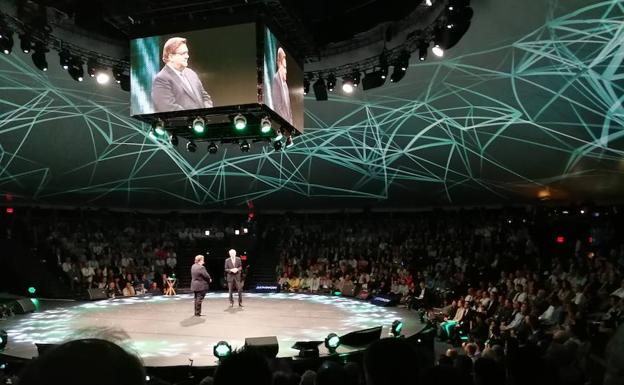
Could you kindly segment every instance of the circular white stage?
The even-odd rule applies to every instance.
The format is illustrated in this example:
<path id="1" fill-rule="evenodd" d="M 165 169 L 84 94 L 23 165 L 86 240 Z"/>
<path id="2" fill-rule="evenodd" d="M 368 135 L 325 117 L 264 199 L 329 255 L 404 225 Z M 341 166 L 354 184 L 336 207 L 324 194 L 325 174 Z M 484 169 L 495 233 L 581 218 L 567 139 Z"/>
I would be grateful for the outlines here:
<path id="1" fill-rule="evenodd" d="M 290 347 L 297 341 L 323 340 L 331 332 L 341 335 L 354 331 L 383 325 L 382 338 L 388 335 L 392 322 L 400 318 L 404 323 L 403 334 L 410 335 L 421 330 L 423 326 L 414 314 L 402 308 L 379 307 L 363 301 L 341 297 L 285 293 L 257 294 L 244 293 L 244 308 L 234 307 L 230 309 L 227 293 L 208 293 L 203 303 L 201 318 L 193 316 L 193 294 L 186 294 L 169 297 L 164 296 L 123 298 L 93 302 L 44 303 L 41 311 L 12 318 L 3 325 L 10 338 L 4 353 L 15 357 L 30 358 L 37 356 L 36 343 L 57 343 L 108 328 L 121 329 L 129 335 L 128 347 L 136 352 L 143 360 L 146 366 L 188 365 L 192 359 L 195 366 L 208 366 L 216 364 L 212 346 L 221 340 L 227 341 L 235 348 L 243 346 L 246 337 L 276 336 L 279 343 L 278 357 L 292 357 L 299 353 Z M 339 347 L 338 352 L 346 352 L 351 349 Z M 321 344 L 321 354 L 327 353 Z"/>

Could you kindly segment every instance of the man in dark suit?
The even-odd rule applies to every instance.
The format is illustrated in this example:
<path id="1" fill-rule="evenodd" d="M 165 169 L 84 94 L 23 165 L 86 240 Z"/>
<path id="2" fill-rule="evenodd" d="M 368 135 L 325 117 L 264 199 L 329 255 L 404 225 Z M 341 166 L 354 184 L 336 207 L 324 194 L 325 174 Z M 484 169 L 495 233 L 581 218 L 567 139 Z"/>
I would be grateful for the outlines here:
<path id="1" fill-rule="evenodd" d="M 191 269 L 191 275 L 192 279 L 191 284 L 191 289 L 194 293 L 194 302 L 195 316 L 200 316 L 202 303 L 208 289 L 211 278 L 204 266 L 204 255 L 197 255 L 195 258 L 195 262 Z"/>
<path id="2" fill-rule="evenodd" d="M 238 291 L 238 297 L 239 307 L 243 307 L 242 302 L 242 293 L 241 274 L 242 266 L 241 259 L 236 256 L 236 250 L 230 248 L 229 252 L 229 257 L 225 261 L 225 271 L 227 275 L 227 279 L 229 294 L 230 306 L 233 307 L 233 287 L 235 283 Z"/>
<path id="3" fill-rule="evenodd" d="M 205 90 L 200 79 L 196 73 L 188 67 L 189 54 L 185 38 L 177 37 L 173 37 L 166 42 L 163 48 L 163 54 L 162 59 L 165 65 L 162 69 L 155 77 L 152 86 L 152 98 L 154 105 L 155 112 L 160 112 L 195 109 L 208 108 L 212 107 L 213 103 L 211 97 Z"/>

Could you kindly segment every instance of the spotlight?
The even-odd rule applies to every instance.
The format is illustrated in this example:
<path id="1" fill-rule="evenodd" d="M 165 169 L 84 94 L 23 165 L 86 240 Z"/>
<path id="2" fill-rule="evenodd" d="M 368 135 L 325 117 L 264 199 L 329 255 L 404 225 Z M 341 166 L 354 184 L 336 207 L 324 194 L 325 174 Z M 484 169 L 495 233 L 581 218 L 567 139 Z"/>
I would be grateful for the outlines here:
<path id="1" fill-rule="evenodd" d="M 93 58 L 89 58 L 87 61 L 87 73 L 90 77 L 94 78 L 96 74 L 96 69 L 97 71 L 98 64 L 97 60 Z"/>
<path id="2" fill-rule="evenodd" d="M 340 340 L 339 336 L 334 333 L 331 333 L 325 338 L 324 342 L 324 346 L 329 350 L 330 354 L 335 354 L 336 350 L 340 345 Z"/>
<path id="3" fill-rule="evenodd" d="M 307 95 L 309 92 L 310 84 L 310 80 L 309 82 L 308 78 L 305 78 L 303 83 L 304 87 L 304 95 Z"/>
<path id="4" fill-rule="evenodd" d="M 0 330 L 0 350 L 3 350 L 6 346 L 8 342 L 8 333 L 4 330 Z"/>
<path id="5" fill-rule="evenodd" d="M 231 354 L 232 350 L 231 346 L 225 341 L 219 341 L 213 348 L 213 355 L 219 359 L 217 360 L 221 360 L 227 357 Z"/>
<path id="6" fill-rule="evenodd" d="M 156 119 L 152 124 L 152 128 L 153 128 L 157 136 L 162 136 L 166 133 L 164 129 L 164 123 L 162 119 Z"/>
<path id="7" fill-rule="evenodd" d="M 249 152 L 250 148 L 250 144 L 245 140 L 243 140 L 240 144 L 240 148 L 241 152 L 245 152 L 243 153 Z"/>
<path id="8" fill-rule="evenodd" d="M 294 143 L 292 137 L 293 136 L 289 136 L 286 138 L 285 145 L 284 147 L 287 148 L 291 147 Z"/>
<path id="9" fill-rule="evenodd" d="M 243 115 L 239 113 L 239 114 L 235 116 L 233 120 L 235 128 L 238 130 L 242 130 L 246 128 L 247 124 L 247 120 L 244 115 Z"/>
<path id="10" fill-rule="evenodd" d="M 30 53 L 32 46 L 32 41 L 29 35 L 27 34 L 24 34 L 20 35 L 20 47 L 23 52 L 27 54 Z"/>
<path id="11" fill-rule="evenodd" d="M 34 295 L 36 292 L 36 288 L 32 286 L 28 288 L 28 292 L 30 295 Z"/>
<path id="12" fill-rule="evenodd" d="M 59 61 L 62 68 L 66 70 L 68 69 L 70 64 L 71 58 L 71 56 L 68 50 L 64 49 L 59 52 Z"/>
<path id="13" fill-rule="evenodd" d="M 333 92 L 336 82 L 336 78 L 334 74 L 332 73 L 328 76 L 327 81 L 327 87 L 328 91 Z"/>
<path id="14" fill-rule="evenodd" d="M 381 71 L 375 71 L 366 74 L 362 81 L 362 86 L 363 90 L 366 90 L 379 87 L 383 85 L 385 81 L 385 77 L 381 76 L 383 75 Z"/>
<path id="15" fill-rule="evenodd" d="M 124 71 L 123 67 L 117 65 L 113 67 L 113 76 L 116 82 L 119 84 L 121 83 L 123 75 L 123 71 Z"/>
<path id="16" fill-rule="evenodd" d="M 360 82 L 360 72 L 358 69 L 354 69 L 352 73 L 351 78 L 353 82 L 353 86 L 357 88 Z"/>
<path id="17" fill-rule="evenodd" d="M 403 327 L 403 322 L 399 320 L 396 320 L 392 322 L 391 333 L 394 337 L 398 337 L 401 336 L 401 331 Z"/>
<path id="18" fill-rule="evenodd" d="M 282 133 L 280 132 L 282 131 L 278 131 L 276 137 L 275 135 L 274 141 L 281 141 L 283 137 Z"/>
<path id="19" fill-rule="evenodd" d="M 48 64 L 46 58 L 46 54 L 47 50 L 43 44 L 38 44 L 34 46 L 34 51 L 31 57 L 34 65 L 40 70 L 45 72 L 48 68 Z"/>
<path id="20" fill-rule="evenodd" d="M 188 152 L 194 153 L 196 151 L 197 147 L 197 146 L 194 141 L 190 140 L 187 144 L 187 146 L 186 147 Z"/>
<path id="21" fill-rule="evenodd" d="M 319 101 L 324 101 L 328 100 L 328 97 L 327 90 L 325 82 L 323 78 L 319 77 L 319 79 L 314 83 L 313 87 L 315 95 L 316 100 Z"/>
<path id="22" fill-rule="evenodd" d="M 395 70 L 397 66 L 403 71 L 406 71 L 409 66 L 410 54 L 409 52 L 404 50 L 400 54 L 395 65 Z"/>
<path id="23" fill-rule="evenodd" d="M 125 91 L 128 92 L 130 91 L 130 76 L 126 74 L 122 74 L 120 78 L 120 88 Z"/>
<path id="24" fill-rule="evenodd" d="M 201 134 L 204 132 L 205 128 L 205 122 L 203 118 L 201 117 L 196 117 L 193 122 L 192 125 L 192 127 L 195 133 L 200 134 Z"/>
<path id="25" fill-rule="evenodd" d="M 421 61 L 425 61 L 427 57 L 429 44 L 428 43 L 423 41 L 423 42 L 420 43 L 418 47 L 419 55 L 419 60 Z"/>
<path id="26" fill-rule="evenodd" d="M 0 50 L 5 54 L 9 55 L 12 51 L 13 46 L 14 42 L 12 34 L 14 34 L 10 31 L 5 28 L 3 28 L 0 32 Z"/>
<path id="27" fill-rule="evenodd" d="M 425 0 L 425 5 L 428 6 L 432 6 L 432 0 Z"/>
<path id="28" fill-rule="evenodd" d="M 268 116 L 266 116 L 261 119 L 261 131 L 264 135 L 265 134 L 270 132 L 272 127 L 271 122 L 271 121 Z"/>
<path id="29" fill-rule="evenodd" d="M 76 56 L 74 56 L 70 61 L 67 69 L 69 74 L 75 81 L 82 82 L 84 78 L 84 73 L 83 64 L 80 58 Z"/>
<path id="30" fill-rule="evenodd" d="M 210 143 L 207 148 L 208 153 L 211 154 L 216 154 L 218 151 L 218 146 L 214 143 L 216 142 L 210 142 Z"/>
<path id="31" fill-rule="evenodd" d="M 444 51 L 439 44 L 435 44 L 433 48 L 432 47 L 432 52 L 438 57 L 443 57 L 444 55 Z"/>
<path id="32" fill-rule="evenodd" d="M 342 88 L 343 92 L 348 93 L 348 94 L 353 93 L 354 89 L 354 84 L 352 79 L 348 77 L 344 77 L 343 80 Z"/>
<path id="33" fill-rule="evenodd" d="M 273 142 L 274 149 L 276 152 L 281 150 L 283 145 L 281 141 L 282 140 L 277 140 Z"/>
<path id="34" fill-rule="evenodd" d="M 291 348 L 299 351 L 298 357 L 303 358 L 319 358 L 319 350 L 318 346 L 324 341 L 297 341 Z"/>
<path id="35" fill-rule="evenodd" d="M 101 69 L 96 71 L 95 76 L 97 82 L 102 85 L 107 84 L 110 80 L 110 75 L 103 70 Z"/>
<path id="36" fill-rule="evenodd" d="M 169 141 L 171 145 L 176 146 L 178 145 L 179 141 L 178 136 L 172 133 L 169 136 Z"/>

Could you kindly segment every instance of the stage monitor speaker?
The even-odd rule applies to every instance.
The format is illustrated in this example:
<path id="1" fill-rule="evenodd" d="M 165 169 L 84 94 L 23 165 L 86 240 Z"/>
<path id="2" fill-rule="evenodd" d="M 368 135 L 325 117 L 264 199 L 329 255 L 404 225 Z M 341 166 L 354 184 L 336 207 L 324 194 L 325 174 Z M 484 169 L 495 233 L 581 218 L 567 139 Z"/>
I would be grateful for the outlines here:
<path id="1" fill-rule="evenodd" d="M 381 325 L 377 327 L 375 327 L 349 333 L 340 337 L 340 343 L 343 345 L 355 347 L 364 346 L 369 344 L 381 338 L 382 329 Z"/>
<path id="2" fill-rule="evenodd" d="M 266 337 L 259 337 L 245 338 L 245 343 L 244 345 L 245 349 L 250 348 L 255 349 L 261 353 L 269 358 L 276 358 L 279 348 L 278 341 L 276 336 L 268 336 Z"/>
<path id="3" fill-rule="evenodd" d="M 406 338 L 406 341 L 412 345 L 416 350 L 418 354 L 421 367 L 433 367 L 435 362 L 435 352 L 434 348 L 435 334 L 435 328 L 429 325 L 424 328 L 424 329 L 417 333 Z"/>
<path id="4" fill-rule="evenodd" d="M 108 297 L 106 289 L 102 288 L 90 288 L 92 289 L 88 289 L 88 299 L 91 300 L 107 299 Z"/>
<path id="5" fill-rule="evenodd" d="M 382 295 L 378 295 L 373 297 L 371 301 L 372 304 L 379 306 L 389 307 L 398 305 L 399 299 L 399 297 L 395 295 L 388 294 L 384 294 Z"/>
<path id="6" fill-rule="evenodd" d="M 35 344 L 37 348 L 38 355 L 40 356 L 44 354 L 54 348 L 58 346 L 60 344 L 40 343 L 35 343 Z"/>
<path id="7" fill-rule="evenodd" d="M 34 312 L 36 309 L 34 304 L 30 299 L 26 298 L 22 298 L 20 299 L 15 299 L 16 303 L 13 305 L 14 311 L 17 314 L 23 314 L 31 312 Z"/>

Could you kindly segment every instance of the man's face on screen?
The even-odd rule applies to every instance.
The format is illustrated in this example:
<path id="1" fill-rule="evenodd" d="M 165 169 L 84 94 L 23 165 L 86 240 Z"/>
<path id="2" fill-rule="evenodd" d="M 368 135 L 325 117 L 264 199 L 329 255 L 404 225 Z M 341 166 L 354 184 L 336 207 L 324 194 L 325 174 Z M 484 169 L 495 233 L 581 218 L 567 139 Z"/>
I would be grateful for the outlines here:
<path id="1" fill-rule="evenodd" d="M 189 58 L 188 49 L 186 44 L 181 44 L 175 52 L 169 56 L 170 62 L 176 69 L 180 71 L 187 67 Z"/>

